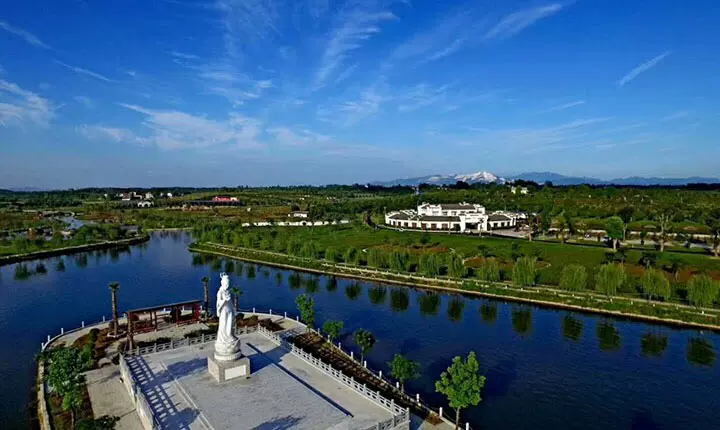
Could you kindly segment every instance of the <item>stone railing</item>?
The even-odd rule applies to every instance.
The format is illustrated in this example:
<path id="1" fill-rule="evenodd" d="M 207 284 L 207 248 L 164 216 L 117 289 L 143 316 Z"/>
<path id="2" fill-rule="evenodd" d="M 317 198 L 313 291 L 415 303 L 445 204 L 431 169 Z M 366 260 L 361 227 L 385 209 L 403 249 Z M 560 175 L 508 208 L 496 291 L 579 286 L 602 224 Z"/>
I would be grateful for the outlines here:
<path id="1" fill-rule="evenodd" d="M 142 424 L 145 430 L 153 430 L 161 428 L 160 424 L 156 417 L 139 384 L 136 380 L 131 372 L 123 355 L 121 353 L 119 360 L 119 364 L 122 380 L 132 400 Z"/>
<path id="2" fill-rule="evenodd" d="M 391 412 L 392 418 L 375 424 L 367 429 L 391 429 L 404 424 L 409 423 L 409 410 L 396 405 L 392 399 L 388 400 L 379 393 L 370 389 L 365 385 L 348 376 L 319 359 L 297 347 L 281 336 L 266 329 L 260 326 L 258 332 L 311 365 L 329 375 L 338 381 L 351 388 L 363 396 Z"/>
<path id="3" fill-rule="evenodd" d="M 179 340 L 172 340 L 166 343 L 149 345 L 150 346 L 138 347 L 134 348 L 125 352 L 125 356 L 141 356 L 153 353 L 165 351 L 189 346 L 203 344 L 214 341 L 218 335 L 214 334 L 203 334 L 199 336 L 190 337 Z M 256 332 L 258 330 L 257 326 L 249 326 L 238 330 L 237 334 L 244 334 Z"/>

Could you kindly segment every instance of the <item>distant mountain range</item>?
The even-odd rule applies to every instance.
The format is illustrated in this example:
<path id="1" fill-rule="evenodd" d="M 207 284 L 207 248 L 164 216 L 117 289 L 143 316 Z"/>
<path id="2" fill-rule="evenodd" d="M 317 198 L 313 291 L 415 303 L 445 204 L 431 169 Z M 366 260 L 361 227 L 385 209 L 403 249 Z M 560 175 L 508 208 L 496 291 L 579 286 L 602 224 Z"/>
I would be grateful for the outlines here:
<path id="1" fill-rule="evenodd" d="M 424 183 L 435 185 L 449 185 L 454 184 L 458 181 L 463 181 L 471 184 L 476 183 L 497 183 L 502 184 L 518 180 L 534 181 L 540 184 L 549 181 L 556 185 L 576 185 L 580 184 L 601 185 L 648 186 L 652 185 L 667 186 L 679 186 L 691 183 L 709 183 L 713 184 L 720 183 L 720 179 L 707 177 L 667 178 L 655 177 L 638 177 L 618 178 L 606 180 L 590 177 L 583 177 L 567 176 L 551 172 L 529 172 L 505 178 L 501 177 L 490 172 L 482 171 L 468 174 L 433 175 L 376 182 L 372 185 L 393 186 L 397 185 L 410 186 Z"/>

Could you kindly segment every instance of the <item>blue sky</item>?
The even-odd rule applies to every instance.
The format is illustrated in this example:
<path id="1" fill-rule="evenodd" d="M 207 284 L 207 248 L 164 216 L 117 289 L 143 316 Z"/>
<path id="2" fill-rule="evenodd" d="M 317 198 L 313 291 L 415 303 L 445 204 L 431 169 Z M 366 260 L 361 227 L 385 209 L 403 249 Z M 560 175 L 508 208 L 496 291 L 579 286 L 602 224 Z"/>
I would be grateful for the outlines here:
<path id="1" fill-rule="evenodd" d="M 498 0 L 465 2 L 407 1 L 130 0 L 117 2 L 35 0 L 9 3 L 0 10 L 0 187 L 35 187 L 313 184 L 362 182 L 438 173 L 464 173 L 487 170 L 504 176 L 534 170 L 608 178 L 620 176 L 716 176 L 720 159 L 720 10 L 715 0 L 677 1 L 580 0 L 564 2 Z"/>

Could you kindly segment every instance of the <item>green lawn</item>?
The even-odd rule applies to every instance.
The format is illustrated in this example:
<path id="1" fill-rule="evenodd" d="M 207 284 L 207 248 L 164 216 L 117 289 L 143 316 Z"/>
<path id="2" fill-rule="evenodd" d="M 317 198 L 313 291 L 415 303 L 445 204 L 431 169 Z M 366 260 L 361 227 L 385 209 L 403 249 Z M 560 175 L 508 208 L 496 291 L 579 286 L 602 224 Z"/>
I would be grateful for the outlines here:
<path id="1" fill-rule="evenodd" d="M 612 252 L 611 248 L 542 242 L 513 239 L 404 231 L 371 228 L 355 225 L 349 226 L 304 228 L 278 227 L 274 229 L 278 237 L 295 237 L 303 242 L 310 241 L 314 242 L 321 252 L 331 246 L 341 250 L 351 247 L 362 249 L 381 247 L 387 250 L 391 248 L 398 248 L 410 251 L 411 262 L 416 262 L 420 253 L 428 251 L 443 252 L 457 252 L 467 258 L 484 254 L 497 257 L 503 261 L 510 262 L 519 255 L 536 256 L 542 263 L 539 267 L 539 282 L 545 284 L 557 284 L 563 267 L 572 263 L 587 267 L 591 289 L 594 284 L 594 276 L 597 269 L 607 259 L 606 255 Z M 658 255 L 658 267 L 669 266 L 673 259 L 681 262 L 682 268 L 679 278 L 682 282 L 694 272 L 705 271 L 712 273 L 713 277 L 720 278 L 720 260 L 712 258 L 708 255 L 701 255 L 666 252 Z M 642 268 L 637 265 L 644 251 L 628 249 L 626 253 L 628 271 L 631 276 L 638 277 L 642 275 Z M 261 237 L 270 235 L 270 229 L 257 228 L 242 230 L 247 234 L 256 234 Z"/>

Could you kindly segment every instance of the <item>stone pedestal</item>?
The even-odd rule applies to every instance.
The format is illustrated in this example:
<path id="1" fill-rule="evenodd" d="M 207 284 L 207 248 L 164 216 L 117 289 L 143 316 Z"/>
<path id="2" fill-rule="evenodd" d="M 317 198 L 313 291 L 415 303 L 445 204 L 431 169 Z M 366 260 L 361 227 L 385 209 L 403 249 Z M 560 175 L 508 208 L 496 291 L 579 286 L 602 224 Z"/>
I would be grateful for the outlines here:
<path id="1" fill-rule="evenodd" d="M 222 361 L 218 360 L 214 357 L 208 357 L 208 372 L 214 377 L 217 382 L 221 383 L 232 379 L 241 377 L 248 378 L 251 372 L 249 357 L 244 357 L 229 361 Z"/>

